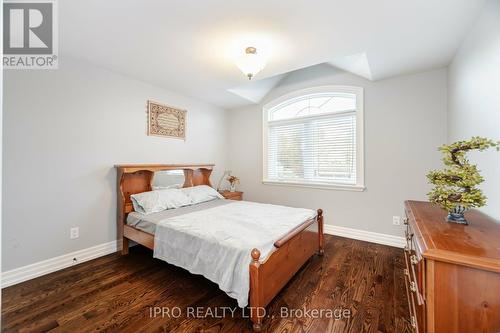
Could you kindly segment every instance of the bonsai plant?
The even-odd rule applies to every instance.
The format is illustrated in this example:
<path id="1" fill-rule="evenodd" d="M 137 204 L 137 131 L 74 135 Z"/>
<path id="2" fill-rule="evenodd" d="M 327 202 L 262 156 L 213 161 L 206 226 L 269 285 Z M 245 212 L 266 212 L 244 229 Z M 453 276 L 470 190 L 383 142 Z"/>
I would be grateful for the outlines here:
<path id="1" fill-rule="evenodd" d="M 466 157 L 466 153 L 472 150 L 483 151 L 490 148 L 496 147 L 498 152 L 500 149 L 500 142 L 495 142 L 489 139 L 481 137 L 473 137 L 469 140 L 456 142 L 449 145 L 443 145 L 438 149 L 444 154 L 443 161 L 446 166 L 444 170 L 434 170 L 429 172 L 427 176 L 429 182 L 436 186 L 427 194 L 430 201 L 438 204 L 449 213 L 447 217 L 447 221 L 463 224 L 469 224 L 464 216 L 464 212 L 469 208 L 485 206 L 487 198 L 477 186 L 484 181 L 478 170 L 476 165 L 470 163 Z"/>

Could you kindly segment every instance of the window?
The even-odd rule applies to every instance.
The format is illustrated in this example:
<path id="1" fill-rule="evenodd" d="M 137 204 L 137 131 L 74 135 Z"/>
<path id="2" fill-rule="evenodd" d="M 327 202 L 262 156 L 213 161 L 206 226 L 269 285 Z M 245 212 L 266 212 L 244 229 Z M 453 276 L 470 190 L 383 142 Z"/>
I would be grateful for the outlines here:
<path id="1" fill-rule="evenodd" d="M 360 190 L 364 190 L 363 153 L 363 89 L 358 87 L 336 86 L 324 86 L 297 92 L 282 97 L 268 104 L 264 108 L 263 128 L 264 136 L 264 183 L 317 187 Z"/>

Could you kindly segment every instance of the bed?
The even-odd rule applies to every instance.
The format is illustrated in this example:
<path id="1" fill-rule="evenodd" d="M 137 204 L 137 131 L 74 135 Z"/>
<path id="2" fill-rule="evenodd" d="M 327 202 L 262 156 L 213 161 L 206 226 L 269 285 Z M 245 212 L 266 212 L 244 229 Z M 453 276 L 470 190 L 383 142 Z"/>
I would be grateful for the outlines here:
<path id="1" fill-rule="evenodd" d="M 254 332 L 262 330 L 263 310 L 261 312 L 309 258 L 316 253 L 323 255 L 323 217 L 321 208 L 311 214 L 310 210 L 220 199 L 147 215 L 135 212 L 130 195 L 152 191 L 154 173 L 167 170 L 181 170 L 184 174 L 184 188 L 202 185 L 210 186 L 210 175 L 215 165 L 210 164 L 196 165 L 172 165 L 147 164 L 143 165 L 117 165 L 117 234 L 123 256 L 128 254 L 129 240 L 134 241 L 154 251 L 154 256 L 186 269 L 196 274 L 201 274 L 215 282 L 230 296 L 237 299 L 240 307 L 248 305 Z M 233 276 L 227 277 L 227 271 L 221 269 L 222 263 L 228 260 L 235 261 Z M 203 251 L 193 252 L 196 248 L 203 248 Z M 238 240 L 238 246 L 234 247 L 234 239 Z M 237 239 L 239 234 L 246 235 Z M 192 246 L 185 246 L 186 242 Z"/>

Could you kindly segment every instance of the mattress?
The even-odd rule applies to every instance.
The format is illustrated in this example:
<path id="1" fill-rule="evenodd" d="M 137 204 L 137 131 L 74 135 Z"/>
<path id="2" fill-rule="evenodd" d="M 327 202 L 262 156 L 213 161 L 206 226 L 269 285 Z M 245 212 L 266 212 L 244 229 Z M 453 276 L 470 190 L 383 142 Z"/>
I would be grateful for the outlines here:
<path id="1" fill-rule="evenodd" d="M 243 308 L 248 304 L 251 252 L 254 247 L 260 251 L 260 260 L 264 261 L 275 250 L 274 243 L 301 224 L 316 216 L 316 211 L 309 209 L 297 208 L 243 201 L 235 201 L 227 200 L 226 204 L 164 219 L 157 224 L 154 239 L 154 257 L 183 268 L 194 274 L 200 274 L 219 285 L 219 288 L 238 301 L 238 305 Z"/>
<path id="2" fill-rule="evenodd" d="M 159 222 L 166 219 L 202 210 L 220 206 L 225 205 L 232 202 L 231 200 L 221 199 L 216 199 L 210 201 L 198 204 L 183 207 L 175 209 L 165 210 L 157 213 L 149 214 L 145 214 L 137 212 L 132 212 L 128 214 L 127 219 L 127 224 L 140 230 L 154 235 L 156 231 L 156 228 Z"/>
<path id="3" fill-rule="evenodd" d="M 315 210 L 242 201 L 236 201 L 221 199 L 216 199 L 208 202 L 152 214 L 130 213 L 127 219 L 127 224 L 154 235 L 154 243 L 153 256 L 169 263 L 185 269 L 194 274 L 200 274 L 219 285 L 219 288 L 238 301 L 238 307 L 247 307 L 250 283 L 249 267 L 252 249 L 257 248 L 260 252 L 259 260 L 264 261 L 275 250 L 274 243 L 302 223 L 317 216 Z"/>

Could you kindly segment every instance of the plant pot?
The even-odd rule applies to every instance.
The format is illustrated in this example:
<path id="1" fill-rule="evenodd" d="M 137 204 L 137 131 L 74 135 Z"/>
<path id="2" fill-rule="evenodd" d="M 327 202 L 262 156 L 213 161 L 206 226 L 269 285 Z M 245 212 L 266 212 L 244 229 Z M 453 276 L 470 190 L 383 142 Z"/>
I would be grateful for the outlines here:
<path id="1" fill-rule="evenodd" d="M 456 205 L 454 209 L 448 212 L 448 217 L 447 215 L 446 221 L 449 222 L 467 225 L 469 224 L 467 220 L 465 218 L 464 214 L 467 209 L 463 206 L 459 205 Z"/>

